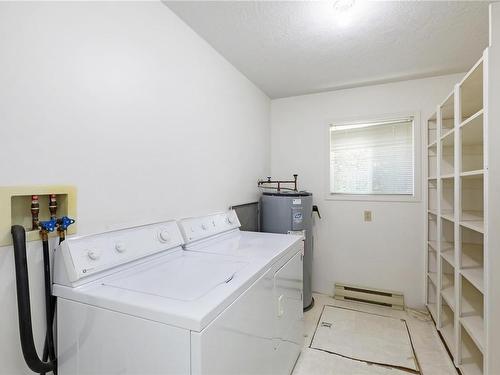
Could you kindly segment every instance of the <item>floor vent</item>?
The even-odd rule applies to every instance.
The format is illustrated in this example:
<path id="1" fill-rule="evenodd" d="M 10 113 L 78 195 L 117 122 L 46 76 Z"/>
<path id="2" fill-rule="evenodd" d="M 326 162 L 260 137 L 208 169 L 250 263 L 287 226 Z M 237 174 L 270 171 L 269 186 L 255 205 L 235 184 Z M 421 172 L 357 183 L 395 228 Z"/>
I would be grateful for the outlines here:
<path id="1" fill-rule="evenodd" d="M 337 283 L 335 285 L 335 290 L 334 299 L 366 303 L 374 305 L 390 307 L 399 310 L 404 310 L 404 298 L 403 293 L 384 290 L 354 286 Z"/>

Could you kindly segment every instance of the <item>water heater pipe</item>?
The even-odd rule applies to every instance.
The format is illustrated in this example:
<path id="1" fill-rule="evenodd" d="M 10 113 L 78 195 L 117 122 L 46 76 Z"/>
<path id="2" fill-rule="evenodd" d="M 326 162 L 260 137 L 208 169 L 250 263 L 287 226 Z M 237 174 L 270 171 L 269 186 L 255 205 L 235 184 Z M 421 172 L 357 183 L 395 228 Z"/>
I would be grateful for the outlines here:
<path id="1" fill-rule="evenodd" d="M 267 176 L 267 180 L 259 180 L 258 183 L 258 187 L 268 188 L 271 189 L 276 189 L 279 193 L 281 190 L 285 190 L 298 191 L 297 186 L 297 180 L 298 176 L 297 174 L 293 174 L 293 180 L 272 180 L 272 178 Z M 284 187 L 280 186 L 283 184 L 293 184 L 293 189 L 291 188 Z M 276 185 L 277 186 L 272 186 L 272 185 Z"/>

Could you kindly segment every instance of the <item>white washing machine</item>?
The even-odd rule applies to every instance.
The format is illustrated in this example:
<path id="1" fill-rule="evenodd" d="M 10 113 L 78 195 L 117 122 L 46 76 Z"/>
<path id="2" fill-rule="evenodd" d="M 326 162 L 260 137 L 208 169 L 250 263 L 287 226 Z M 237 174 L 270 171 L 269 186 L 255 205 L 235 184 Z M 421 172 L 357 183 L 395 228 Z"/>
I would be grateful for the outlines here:
<path id="1" fill-rule="evenodd" d="M 292 280 L 301 279 L 302 268 L 287 266 L 281 272 L 277 271 L 292 259 L 300 259 L 301 243 L 299 238 L 286 236 L 289 246 L 266 261 L 236 256 L 182 250 L 184 241 L 175 221 L 155 224 L 83 237 L 67 239 L 56 251 L 53 294 L 57 297 L 57 345 L 59 374 L 242 374 L 288 373 L 296 358 L 283 362 L 284 342 L 290 330 L 284 322 L 285 311 L 289 308 L 286 304 L 274 305 L 276 290 L 281 284 L 273 282 L 275 277 Z M 239 223 L 233 212 L 210 217 L 213 227 L 200 230 L 207 242 L 238 230 Z"/>

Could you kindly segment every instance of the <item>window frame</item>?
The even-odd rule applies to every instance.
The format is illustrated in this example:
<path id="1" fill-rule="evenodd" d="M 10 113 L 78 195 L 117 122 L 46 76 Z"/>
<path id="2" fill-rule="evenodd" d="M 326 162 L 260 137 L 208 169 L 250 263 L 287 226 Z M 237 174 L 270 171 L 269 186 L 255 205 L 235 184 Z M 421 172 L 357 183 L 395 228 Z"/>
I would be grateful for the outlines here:
<path id="1" fill-rule="evenodd" d="M 324 195 L 326 200 L 341 201 L 362 201 L 385 202 L 421 202 L 422 180 L 421 182 L 422 170 L 422 138 L 420 114 L 417 110 L 408 112 L 396 113 L 381 115 L 370 115 L 351 118 L 347 118 L 327 121 L 325 128 L 325 170 Z M 331 141 L 330 132 L 330 127 L 333 125 L 341 126 L 358 124 L 376 122 L 396 121 L 405 118 L 413 118 L 413 157 L 414 163 L 413 176 L 414 188 L 413 195 L 393 194 L 352 194 L 330 193 L 331 169 L 330 160 L 331 156 L 330 151 L 330 145 Z"/>

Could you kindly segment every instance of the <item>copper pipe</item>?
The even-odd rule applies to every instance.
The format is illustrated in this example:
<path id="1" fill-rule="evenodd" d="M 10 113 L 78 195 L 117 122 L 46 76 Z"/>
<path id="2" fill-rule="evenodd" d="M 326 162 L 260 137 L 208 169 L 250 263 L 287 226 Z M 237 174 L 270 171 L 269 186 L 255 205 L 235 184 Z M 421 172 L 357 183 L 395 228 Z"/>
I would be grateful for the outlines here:
<path id="1" fill-rule="evenodd" d="M 49 198 L 49 210 L 51 218 L 52 219 L 56 219 L 57 215 L 57 201 L 56 194 L 51 194 Z"/>
<path id="2" fill-rule="evenodd" d="M 39 226 L 39 210 L 40 212 L 39 200 L 38 195 L 32 195 L 31 209 L 32 219 L 32 230 L 37 230 Z"/>
<path id="3" fill-rule="evenodd" d="M 59 238 L 59 243 L 60 243 L 65 240 L 65 230 L 64 230 L 59 227 L 58 228 L 57 230 Z"/>
<path id="4" fill-rule="evenodd" d="M 40 229 L 40 236 L 43 242 L 44 241 L 48 241 L 48 232 L 46 230 L 42 229 L 41 231 Z"/>

